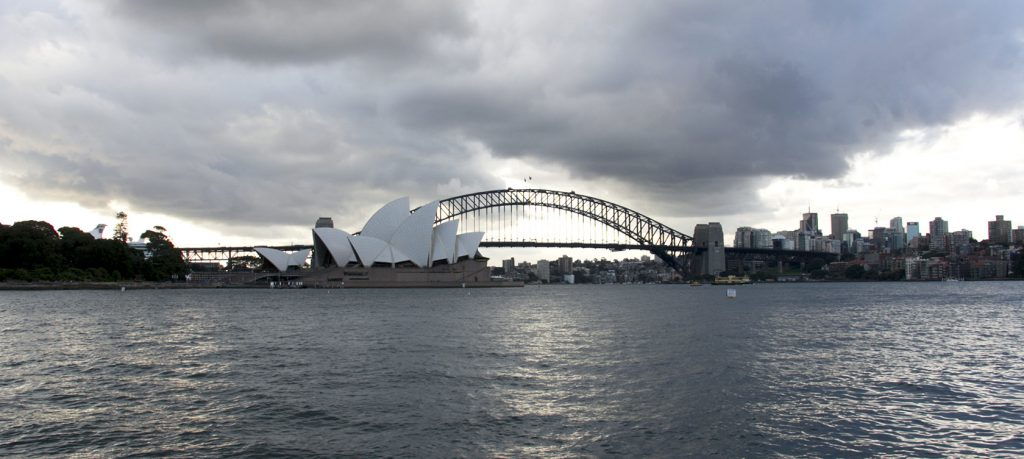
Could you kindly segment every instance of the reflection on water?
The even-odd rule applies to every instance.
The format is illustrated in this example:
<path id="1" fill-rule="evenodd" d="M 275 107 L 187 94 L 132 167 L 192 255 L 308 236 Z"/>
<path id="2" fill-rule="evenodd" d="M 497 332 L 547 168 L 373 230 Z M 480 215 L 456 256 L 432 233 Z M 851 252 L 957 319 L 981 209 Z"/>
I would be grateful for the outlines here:
<path id="1" fill-rule="evenodd" d="M 722 288 L 676 286 L 559 286 L 488 290 L 395 290 L 40 292 L 0 292 L 0 454 L 300 455 L 342 453 L 361 455 L 768 455 L 1010 455 L 1024 451 L 1024 304 L 1018 283 L 959 283 L 951 284 L 836 284 L 739 287 L 739 299 L 727 301 Z"/>

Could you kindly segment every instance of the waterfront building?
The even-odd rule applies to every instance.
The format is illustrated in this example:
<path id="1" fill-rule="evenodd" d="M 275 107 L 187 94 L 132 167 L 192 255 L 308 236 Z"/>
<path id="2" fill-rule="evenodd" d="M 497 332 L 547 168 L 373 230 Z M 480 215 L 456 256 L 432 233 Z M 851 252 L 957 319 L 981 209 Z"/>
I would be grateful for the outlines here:
<path id="1" fill-rule="evenodd" d="M 989 242 L 994 244 L 1009 245 L 1012 243 L 1012 235 L 1011 231 L 1012 225 L 1010 220 L 1004 220 L 1004 215 L 997 215 L 996 220 L 988 222 L 988 236 Z"/>
<path id="2" fill-rule="evenodd" d="M 944 220 L 940 217 L 936 217 L 933 221 L 929 222 L 929 249 L 936 251 L 943 251 L 947 249 L 948 229 L 948 222 Z"/>
<path id="3" fill-rule="evenodd" d="M 1012 243 L 1018 244 L 1024 242 L 1024 226 L 1018 226 L 1018 228 L 1011 231 L 1012 239 Z"/>
<path id="4" fill-rule="evenodd" d="M 830 235 L 833 239 L 842 240 L 844 234 L 849 230 L 848 223 L 848 215 L 845 213 L 836 213 L 831 215 L 831 231 Z"/>
<path id="5" fill-rule="evenodd" d="M 567 255 L 563 255 L 557 260 L 558 264 L 559 273 L 563 275 L 568 274 L 573 274 L 573 259 Z"/>
<path id="6" fill-rule="evenodd" d="M 484 232 L 458 233 L 458 219 L 434 225 L 439 202 L 435 201 L 411 211 L 408 197 L 393 200 L 374 213 L 358 233 L 354 234 L 333 227 L 333 221 L 326 217 L 319 219 L 313 229 L 313 264 L 310 270 L 295 271 L 303 266 L 311 250 L 307 249 L 289 253 L 266 247 L 255 247 L 256 252 L 280 273 L 298 279 L 306 285 L 335 286 L 450 286 L 491 284 L 485 258 L 479 254 L 478 249 Z"/>
<path id="7" fill-rule="evenodd" d="M 537 265 L 536 273 L 539 281 L 546 283 L 550 282 L 550 262 L 547 260 L 538 260 Z"/>
<path id="8" fill-rule="evenodd" d="M 502 267 L 507 276 L 512 277 L 515 271 L 515 261 L 514 256 L 513 258 L 502 260 Z"/>

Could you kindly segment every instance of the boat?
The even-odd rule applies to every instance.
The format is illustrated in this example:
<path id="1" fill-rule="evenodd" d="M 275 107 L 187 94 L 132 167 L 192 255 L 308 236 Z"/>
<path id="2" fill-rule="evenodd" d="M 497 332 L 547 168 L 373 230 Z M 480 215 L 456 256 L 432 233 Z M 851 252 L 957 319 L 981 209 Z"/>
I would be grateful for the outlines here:
<path id="1" fill-rule="evenodd" d="M 689 283 L 689 285 L 692 287 L 699 287 L 703 285 L 700 281 L 696 280 L 694 280 Z"/>
<path id="2" fill-rule="evenodd" d="M 732 275 L 723 277 L 721 276 L 716 276 L 712 283 L 714 285 L 736 285 L 751 284 L 752 280 L 747 276 L 742 276 L 740 277 Z"/>

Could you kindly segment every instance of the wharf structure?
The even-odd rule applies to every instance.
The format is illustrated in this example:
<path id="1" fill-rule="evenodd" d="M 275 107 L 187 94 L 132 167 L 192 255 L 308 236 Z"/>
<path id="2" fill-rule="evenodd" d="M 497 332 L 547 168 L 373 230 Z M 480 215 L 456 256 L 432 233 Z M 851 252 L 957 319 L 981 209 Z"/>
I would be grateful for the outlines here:
<path id="1" fill-rule="evenodd" d="M 274 271 L 256 281 L 295 286 L 340 288 L 363 287 L 488 287 L 521 286 L 521 282 L 500 281 L 491 278 L 486 258 L 480 254 L 478 248 L 484 236 L 483 232 L 458 233 L 458 219 L 434 225 L 439 202 L 435 200 L 411 212 L 408 196 L 390 202 L 374 213 L 358 233 L 350 233 L 333 227 L 333 220 L 325 217 L 319 219 L 312 230 L 313 248 L 290 253 L 267 247 L 256 247 L 255 251 Z M 304 267 L 311 251 L 312 255 L 310 267 Z"/>

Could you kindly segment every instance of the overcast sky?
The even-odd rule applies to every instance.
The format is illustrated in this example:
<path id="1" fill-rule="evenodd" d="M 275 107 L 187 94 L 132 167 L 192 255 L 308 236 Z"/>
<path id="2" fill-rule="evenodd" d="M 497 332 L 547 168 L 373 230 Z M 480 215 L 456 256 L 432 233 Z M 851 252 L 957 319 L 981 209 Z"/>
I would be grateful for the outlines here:
<path id="1" fill-rule="evenodd" d="M 851 214 L 851 224 L 863 231 L 894 216 L 924 222 L 940 215 L 951 221 L 950 229 L 968 228 L 985 237 L 986 223 L 998 212 L 1024 223 L 1024 2 L 848 1 L 429 2 L 419 1 L 50 1 L 0 2 L 0 223 L 32 218 L 88 229 L 121 209 L 129 210 L 135 232 L 162 223 L 180 245 L 305 242 L 316 216 L 333 216 L 338 227 L 356 230 L 377 206 L 405 194 L 418 203 L 466 192 L 522 185 L 522 177 L 534 176 L 533 186 L 587 193 L 626 205 L 690 233 L 697 221 L 721 221 L 729 234 L 737 225 L 792 230 L 808 205 L 826 219 L 836 207 Z"/>

